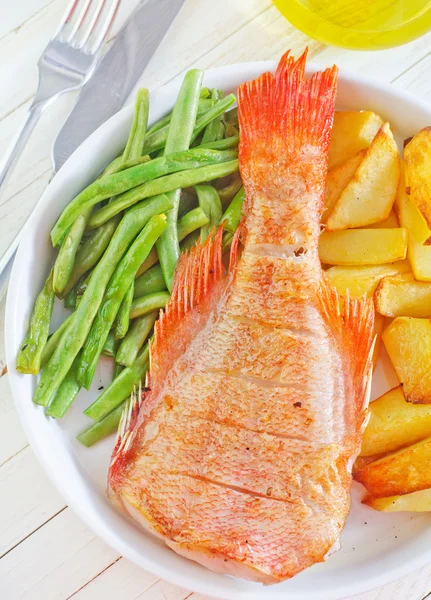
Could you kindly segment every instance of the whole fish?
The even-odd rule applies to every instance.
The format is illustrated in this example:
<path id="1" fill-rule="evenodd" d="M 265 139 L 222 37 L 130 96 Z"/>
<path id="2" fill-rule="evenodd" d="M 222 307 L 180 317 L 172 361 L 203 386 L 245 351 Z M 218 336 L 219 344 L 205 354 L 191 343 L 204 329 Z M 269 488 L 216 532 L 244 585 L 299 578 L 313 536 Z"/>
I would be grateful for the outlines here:
<path id="1" fill-rule="evenodd" d="M 322 560 L 335 550 L 350 507 L 351 466 L 359 451 L 366 419 L 371 363 L 374 311 L 372 300 L 341 298 L 327 282 L 319 261 L 318 248 L 330 135 L 333 121 L 337 74 L 335 67 L 304 79 L 306 53 L 296 61 L 286 53 L 274 75 L 267 73 L 239 88 L 240 165 L 246 198 L 243 223 L 233 242 L 228 271 L 222 264 L 222 229 L 179 259 L 171 301 L 157 322 L 151 350 L 151 366 L 145 390 L 124 416 L 109 471 L 109 493 L 120 508 L 177 552 L 215 571 L 265 583 L 279 582 Z"/>

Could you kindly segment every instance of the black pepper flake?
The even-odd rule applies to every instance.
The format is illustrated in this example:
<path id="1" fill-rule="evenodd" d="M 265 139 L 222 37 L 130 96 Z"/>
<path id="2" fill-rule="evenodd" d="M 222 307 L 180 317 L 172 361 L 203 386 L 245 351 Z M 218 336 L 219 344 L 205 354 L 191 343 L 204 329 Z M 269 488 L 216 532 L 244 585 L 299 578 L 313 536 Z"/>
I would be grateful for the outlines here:
<path id="1" fill-rule="evenodd" d="M 247 452 L 249 450 L 251 449 L 248 447 L 246 447 Z"/>
<path id="2" fill-rule="evenodd" d="M 142 391 L 145 392 L 143 393 L 149 392 L 151 391 L 151 387 L 144 387 Z"/>
<path id="3" fill-rule="evenodd" d="M 296 407 L 302 407 L 302 403 L 298 401 L 299 402 L 295 402 L 293 406 Z"/>
<path id="4" fill-rule="evenodd" d="M 102 385 L 103 386 L 98 387 L 98 391 L 102 391 L 100 390 L 104 389 L 104 386 Z"/>
<path id="5" fill-rule="evenodd" d="M 410 196 L 411 192 L 411 190 L 410 186 L 407 186 L 405 189 L 406 194 Z"/>

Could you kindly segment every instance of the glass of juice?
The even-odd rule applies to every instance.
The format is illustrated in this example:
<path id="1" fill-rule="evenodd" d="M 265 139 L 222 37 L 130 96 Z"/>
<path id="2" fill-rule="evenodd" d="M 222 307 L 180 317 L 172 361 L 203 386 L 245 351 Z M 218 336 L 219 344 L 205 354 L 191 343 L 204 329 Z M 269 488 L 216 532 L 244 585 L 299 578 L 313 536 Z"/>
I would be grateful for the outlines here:
<path id="1" fill-rule="evenodd" d="M 308 35 L 326 44 L 339 46 L 352 49 L 376 50 L 400 45 L 419 37 L 431 29 L 431 0 L 273 0 L 275 4 L 288 20 L 296 27 Z"/>

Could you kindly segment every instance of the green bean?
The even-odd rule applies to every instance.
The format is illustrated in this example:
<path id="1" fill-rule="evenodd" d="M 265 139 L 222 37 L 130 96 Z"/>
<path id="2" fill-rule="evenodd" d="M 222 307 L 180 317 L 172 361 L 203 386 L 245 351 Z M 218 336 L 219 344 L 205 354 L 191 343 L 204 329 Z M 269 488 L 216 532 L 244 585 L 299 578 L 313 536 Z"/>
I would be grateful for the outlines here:
<path id="1" fill-rule="evenodd" d="M 92 208 L 86 208 L 81 215 L 79 215 L 68 231 L 61 244 L 60 250 L 54 265 L 53 286 L 55 294 L 62 299 L 64 295 L 64 291 L 72 273 L 75 262 L 75 258 L 91 213 Z"/>
<path id="2" fill-rule="evenodd" d="M 245 197 L 244 187 L 241 187 L 228 207 L 223 215 L 221 220 L 223 223 L 224 229 L 229 232 L 234 233 L 238 227 L 242 216 L 242 209 Z"/>
<path id="3" fill-rule="evenodd" d="M 201 144 L 196 147 L 202 148 L 206 148 L 216 150 L 225 150 L 237 147 L 239 143 L 239 136 L 232 136 L 227 138 L 211 142 L 205 144 Z"/>
<path id="4" fill-rule="evenodd" d="M 149 294 L 134 299 L 131 306 L 130 316 L 131 320 L 157 310 L 164 308 L 169 300 L 170 296 L 169 292 L 162 291 L 157 293 Z"/>
<path id="5" fill-rule="evenodd" d="M 76 308 L 76 304 L 77 290 L 79 284 L 78 283 L 64 295 L 64 307 L 70 309 L 74 310 Z"/>
<path id="6" fill-rule="evenodd" d="M 115 362 L 114 366 L 113 377 L 113 381 L 117 378 L 124 368 L 124 366 L 119 363 Z"/>
<path id="7" fill-rule="evenodd" d="M 125 368 L 104 391 L 84 412 L 87 416 L 96 421 L 103 418 L 130 396 L 135 386 L 139 385 L 139 382 L 144 380 L 148 368 L 149 352 L 149 347 L 147 343 L 138 356 L 135 362 L 131 368 Z"/>
<path id="8" fill-rule="evenodd" d="M 140 200 L 159 194 L 170 192 L 178 188 L 183 188 L 193 186 L 198 184 L 234 173 L 238 170 L 238 159 L 226 162 L 189 170 L 162 177 L 156 180 L 148 182 L 119 196 L 109 204 L 103 207 L 93 214 L 90 221 L 94 226 L 98 226 L 105 222 L 117 214 L 133 205 Z"/>
<path id="9" fill-rule="evenodd" d="M 92 271 L 90 271 L 86 276 L 86 277 L 82 279 L 80 283 L 77 287 L 76 296 L 75 306 L 75 310 L 76 310 L 88 286 L 91 277 Z"/>
<path id="10" fill-rule="evenodd" d="M 184 240 L 180 245 L 181 253 L 185 251 L 189 250 L 197 243 L 200 238 L 200 232 L 201 231 L 197 230 L 187 236 Z"/>
<path id="11" fill-rule="evenodd" d="M 96 264 L 106 249 L 121 219 L 121 215 L 117 215 L 95 230 L 92 234 L 82 245 L 78 251 L 75 258 L 75 263 L 64 292 L 65 295 L 72 289 L 82 276 Z"/>
<path id="12" fill-rule="evenodd" d="M 189 211 L 197 206 L 198 204 L 196 195 L 187 190 L 182 190 L 180 200 L 178 212 L 178 218 L 179 218 Z"/>
<path id="13" fill-rule="evenodd" d="M 149 93 L 147 89 L 143 88 L 138 90 L 136 98 L 134 116 L 132 126 L 126 147 L 123 153 L 123 162 L 131 159 L 135 159 L 141 156 L 147 129 L 149 109 Z"/>
<path id="14" fill-rule="evenodd" d="M 228 185 L 222 188 L 217 190 L 221 201 L 225 207 L 234 197 L 241 188 L 242 186 L 242 182 L 241 178 L 238 173 Z"/>
<path id="15" fill-rule="evenodd" d="M 196 121 L 198 102 L 203 76 L 203 72 L 199 70 L 191 70 L 185 76 L 174 108 L 165 146 L 165 155 L 170 153 L 188 149 L 190 145 Z M 167 228 L 157 243 L 156 247 L 164 278 L 168 289 L 171 289 L 175 267 L 180 253 L 177 229 L 178 211 L 181 193 L 181 186 L 169 192 L 173 207 L 167 215 Z"/>
<path id="16" fill-rule="evenodd" d="M 103 418 L 95 422 L 78 434 L 77 439 L 79 441 L 86 447 L 90 447 L 106 437 L 117 431 L 126 402 L 123 402 L 114 409 Z"/>
<path id="17" fill-rule="evenodd" d="M 126 253 L 114 272 L 107 288 L 103 299 L 93 323 L 82 351 L 77 378 L 80 384 L 89 389 L 91 384 L 104 343 L 117 314 L 122 301 L 128 289 L 133 282 L 137 271 L 140 265 L 146 257 L 158 238 L 166 227 L 166 216 L 162 214 L 152 217 Z"/>
<path id="18" fill-rule="evenodd" d="M 100 175 L 99 178 L 101 178 L 107 175 L 115 173 L 121 170 L 121 166 L 123 161 L 123 156 L 122 155 L 118 156 L 111 161 Z"/>
<path id="19" fill-rule="evenodd" d="M 56 394 L 50 403 L 45 412 L 46 415 L 59 419 L 62 418 L 75 399 L 81 388 L 76 379 L 79 359 L 79 354 L 74 360 L 70 369 L 61 383 Z"/>
<path id="20" fill-rule="evenodd" d="M 17 356 L 16 364 L 16 368 L 20 373 L 37 374 L 40 370 L 41 360 L 42 354 L 48 338 L 50 324 L 54 302 L 53 279 L 53 271 L 52 269 L 44 285 L 35 302 L 31 316 L 29 326 Z"/>
<path id="21" fill-rule="evenodd" d="M 129 316 L 131 304 L 134 296 L 134 283 L 132 282 L 127 291 L 122 301 L 115 320 L 115 325 L 114 329 L 115 333 L 115 339 L 118 340 L 124 338 L 129 328 Z"/>
<path id="22" fill-rule="evenodd" d="M 205 214 L 202 213 L 199 207 L 182 216 L 177 225 L 178 236 L 179 242 L 186 238 L 193 231 L 205 225 L 208 220 Z M 154 265 L 159 262 L 158 254 L 155 248 L 153 248 L 138 270 L 137 275 L 139 277 Z M 161 289 L 166 289 L 166 285 Z M 181 251 L 181 244 L 180 246 L 180 253 Z M 159 291 L 158 289 L 153 291 Z"/>
<path id="23" fill-rule="evenodd" d="M 71 313 L 63 322 L 57 329 L 55 332 L 50 335 L 44 347 L 41 358 L 40 369 L 44 368 L 48 362 L 57 346 L 64 332 L 68 326 L 72 323 L 75 313 Z"/>
<path id="24" fill-rule="evenodd" d="M 209 185 L 200 185 L 195 187 L 200 207 L 207 217 L 208 221 L 206 225 L 201 225 L 201 237 L 203 241 L 207 238 L 211 231 L 219 224 L 222 213 L 222 205 L 217 190 L 213 187 Z"/>
<path id="25" fill-rule="evenodd" d="M 116 358 L 116 362 L 127 367 L 132 367 L 140 350 L 148 337 L 159 315 L 158 310 L 140 317 L 133 320 L 129 330 L 119 346 Z"/>
<path id="26" fill-rule="evenodd" d="M 171 120 L 172 116 L 172 112 L 171 112 L 159 120 L 151 126 L 148 130 L 147 135 L 149 136 L 157 131 L 161 130 L 162 128 L 169 127 Z M 208 98 L 204 98 L 201 96 L 198 103 L 197 115 L 201 115 L 208 111 L 213 105 L 212 100 Z M 167 137 L 167 130 L 163 134 L 166 142 Z"/>
<path id="27" fill-rule="evenodd" d="M 207 125 L 204 131 L 202 139 L 203 144 L 216 141 L 223 139 L 224 135 L 224 128 L 222 120 L 222 114 L 220 114 Z M 217 101 L 223 98 L 223 93 L 216 89 L 213 89 L 211 97 L 215 106 Z"/>
<path id="28" fill-rule="evenodd" d="M 99 262 L 92 272 L 85 292 L 76 310 L 73 314 L 73 324 L 61 337 L 38 383 L 34 398 L 35 403 L 45 406 L 49 403 L 56 390 L 72 365 L 74 359 L 85 342 L 104 295 L 105 289 L 118 264 L 134 239 L 152 217 L 171 207 L 169 200 L 166 196 L 157 196 L 138 206 L 124 216 L 113 236 L 109 245 Z"/>
<path id="29" fill-rule="evenodd" d="M 137 272 L 136 277 L 138 277 L 144 273 L 159 262 L 158 255 L 156 249 L 157 248 L 153 248 L 146 259 L 143 262 L 139 268 Z M 166 289 L 166 285 L 165 283 L 165 287 Z"/>
<path id="30" fill-rule="evenodd" d="M 219 152 L 206 149 L 193 149 L 184 152 L 180 151 L 161 157 L 114 174 L 103 177 L 87 187 L 66 206 L 53 228 L 51 232 L 51 239 L 54 246 L 56 246 L 70 225 L 77 219 L 79 215 L 99 202 L 115 195 L 121 194 L 152 180 L 168 174 L 226 161 L 235 157 L 233 151 Z M 90 219 L 89 229 L 95 227 L 92 219 Z"/>
<path id="31" fill-rule="evenodd" d="M 102 350 L 102 354 L 106 356 L 111 358 L 115 358 L 117 346 L 117 342 L 114 335 L 113 331 L 110 331 L 106 339 Z"/>
<path id="32" fill-rule="evenodd" d="M 135 279 L 134 286 L 134 297 L 138 297 L 147 294 L 166 290 L 166 286 L 164 280 L 160 265 L 156 265 L 151 268 Z"/>
<path id="33" fill-rule="evenodd" d="M 193 173 L 199 168 L 216 167 L 230 162 L 238 156 L 236 150 L 230 150 L 221 152 L 205 149 L 201 151 L 197 149 L 190 150 L 155 159 L 147 165 L 159 165 L 159 175 L 162 174 L 162 169 L 179 177 L 168 179 L 169 175 L 165 176 L 160 176 L 119 195 L 92 215 L 88 224 L 89 229 L 97 227 L 122 210 L 131 206 L 139 200 L 158 194 L 157 189 L 165 187 L 167 191 L 173 191 L 172 185 L 180 181 L 189 170 Z M 193 174 L 190 178 L 194 181 Z"/>
<path id="34" fill-rule="evenodd" d="M 150 161 L 151 157 L 147 154 L 145 155 L 136 157 L 136 158 L 124 161 L 122 155 L 116 158 L 113 162 L 108 165 L 99 178 L 99 179 L 108 175 L 112 175 L 138 165 L 143 164 Z"/>
<path id="35" fill-rule="evenodd" d="M 209 223 L 209 219 L 207 215 L 201 207 L 197 207 L 187 213 L 179 219 L 177 227 L 178 233 L 178 239 L 181 240 L 183 239 L 193 231 L 197 229 L 206 227 Z"/>
<path id="36" fill-rule="evenodd" d="M 220 101 L 214 106 L 197 118 L 191 137 L 191 141 L 194 141 L 201 132 L 209 123 L 227 110 L 231 106 L 235 103 L 236 99 L 234 94 L 230 94 Z M 165 127 L 152 134 L 147 136 L 143 151 L 144 154 L 149 154 L 164 147 L 167 142 L 169 131 L 169 127 Z"/>

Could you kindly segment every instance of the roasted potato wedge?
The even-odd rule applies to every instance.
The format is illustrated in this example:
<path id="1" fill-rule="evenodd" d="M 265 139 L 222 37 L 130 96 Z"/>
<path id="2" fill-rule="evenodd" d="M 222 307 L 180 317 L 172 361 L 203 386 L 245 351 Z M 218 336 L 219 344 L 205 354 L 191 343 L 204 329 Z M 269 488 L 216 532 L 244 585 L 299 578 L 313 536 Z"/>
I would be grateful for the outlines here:
<path id="1" fill-rule="evenodd" d="M 422 319 L 406 317 L 396 317 L 382 335 L 382 339 L 398 378 L 403 388 L 404 396 L 409 402 L 423 404 L 431 404 L 431 321 L 427 319 Z"/>
<path id="2" fill-rule="evenodd" d="M 419 210 L 412 201 L 405 191 L 405 185 L 403 176 L 402 175 L 394 207 L 401 226 L 406 228 L 408 232 L 408 257 L 416 280 L 431 281 L 431 246 L 425 245 L 427 240 L 431 238 L 431 232 Z"/>
<path id="3" fill-rule="evenodd" d="M 355 473 L 355 480 L 363 484 L 369 493 L 376 498 L 382 498 L 390 496 L 406 494 L 431 487 L 431 471 L 429 467 L 431 459 L 431 437 L 391 453 L 365 466 Z"/>
<path id="4" fill-rule="evenodd" d="M 382 341 L 382 334 L 385 327 L 386 318 L 379 313 L 375 313 L 374 328 L 375 343 L 374 347 L 372 360 L 373 364 L 373 368 L 375 368 L 380 354 L 380 348 Z"/>
<path id="5" fill-rule="evenodd" d="M 394 203 L 399 185 L 400 175 L 400 159 L 399 152 L 388 123 L 386 123 L 377 133 L 354 174 L 350 179 L 335 204 L 327 219 L 327 231 L 333 231 L 358 227 L 379 222 L 388 217 Z"/>
<path id="6" fill-rule="evenodd" d="M 363 228 L 375 228 L 379 229 L 386 228 L 398 228 L 400 225 L 397 217 L 394 211 L 392 210 L 387 218 L 382 221 L 362 227 Z"/>
<path id="7" fill-rule="evenodd" d="M 320 238 L 319 251 L 320 259 L 323 263 L 335 265 L 372 265 L 390 263 L 405 259 L 407 250 L 407 231 L 403 227 L 393 229 L 352 229 L 341 231 L 323 232 Z"/>
<path id="8" fill-rule="evenodd" d="M 431 511 L 431 489 L 426 489 L 399 496 L 392 496 L 384 498 L 374 498 L 371 496 L 366 497 L 363 501 L 363 503 L 378 511 L 391 512 L 426 512 Z"/>
<path id="9" fill-rule="evenodd" d="M 426 127 L 416 134 L 409 143 L 405 147 L 404 154 L 406 177 L 406 185 L 410 192 L 410 198 L 417 207 L 427 223 L 428 227 L 431 228 L 431 127 Z"/>
<path id="10" fill-rule="evenodd" d="M 330 169 L 338 164 L 344 162 L 356 154 L 361 150 L 369 146 L 376 134 L 383 124 L 382 118 L 370 111 L 343 111 L 335 113 L 334 121 L 329 152 L 329 167 Z"/>
<path id="11" fill-rule="evenodd" d="M 397 386 L 369 404 L 369 411 L 370 417 L 364 434 L 360 456 L 365 457 L 389 453 L 424 439 L 431 436 L 431 406 L 425 405 L 413 404 L 406 401 L 401 386 Z"/>
<path id="12" fill-rule="evenodd" d="M 363 149 L 345 162 L 336 166 L 328 172 L 326 181 L 325 204 L 325 209 L 322 218 L 322 222 L 325 223 L 333 207 L 336 203 L 349 182 L 353 178 L 367 151 Z"/>
<path id="13" fill-rule="evenodd" d="M 387 277 L 383 278 L 379 283 L 375 292 L 375 302 L 377 311 L 382 315 L 392 317 L 403 316 L 421 318 L 431 317 L 431 283 L 416 281 L 411 273 L 397 276 Z"/>
<path id="14" fill-rule="evenodd" d="M 348 295 L 359 298 L 365 294 L 370 298 L 373 294 L 380 280 L 385 277 L 398 275 L 411 272 L 410 266 L 407 260 L 403 260 L 389 264 L 357 266 L 332 266 L 326 272 L 328 279 L 341 295 Z"/>

